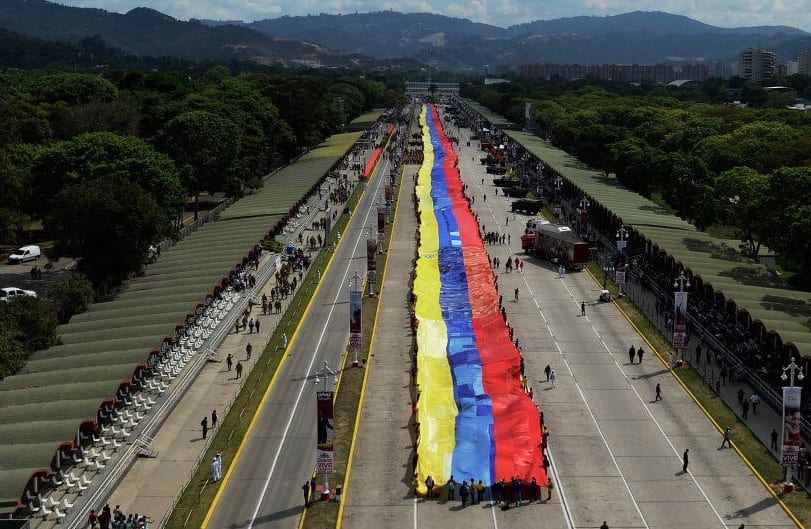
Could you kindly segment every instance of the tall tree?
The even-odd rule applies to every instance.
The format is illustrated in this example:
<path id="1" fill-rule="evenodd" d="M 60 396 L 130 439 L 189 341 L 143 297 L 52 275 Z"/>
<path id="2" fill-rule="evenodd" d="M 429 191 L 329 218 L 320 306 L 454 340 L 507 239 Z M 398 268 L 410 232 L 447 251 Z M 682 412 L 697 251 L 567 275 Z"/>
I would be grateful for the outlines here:
<path id="1" fill-rule="evenodd" d="M 234 123 L 227 119 L 207 111 L 192 111 L 181 114 L 167 123 L 159 140 L 165 150 L 181 169 L 189 193 L 195 197 L 195 219 L 198 213 L 199 194 L 204 191 L 213 192 L 223 190 L 227 180 L 228 170 L 237 158 L 241 139 L 240 131 Z"/>
<path id="2" fill-rule="evenodd" d="M 118 173 L 112 173 L 93 179 L 83 180 L 68 186 L 57 195 L 53 212 L 45 226 L 56 237 L 59 250 L 78 259 L 79 268 L 93 284 L 98 292 L 104 293 L 130 275 L 143 269 L 148 260 L 148 250 L 150 245 L 169 234 L 170 227 L 165 216 L 153 197 L 139 186 Z"/>
<path id="3" fill-rule="evenodd" d="M 736 227 L 736 235 L 748 246 L 748 254 L 755 259 L 758 255 L 761 243 L 770 226 L 771 222 L 768 215 L 764 215 L 769 197 L 769 177 L 747 167 L 739 167 L 724 172 L 715 179 L 713 197 L 718 218 L 722 223 Z"/>

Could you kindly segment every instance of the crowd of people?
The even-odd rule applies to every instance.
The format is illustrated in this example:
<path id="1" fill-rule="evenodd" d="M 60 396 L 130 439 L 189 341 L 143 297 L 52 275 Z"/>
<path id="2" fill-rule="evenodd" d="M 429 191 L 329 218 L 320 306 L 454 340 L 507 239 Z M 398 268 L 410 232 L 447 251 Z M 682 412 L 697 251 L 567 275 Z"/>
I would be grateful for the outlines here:
<path id="1" fill-rule="evenodd" d="M 88 523 L 91 529 L 148 529 L 150 520 L 148 516 L 137 513 L 128 515 L 123 512 L 118 504 L 112 511 L 109 504 L 105 504 L 101 511 L 91 510 L 88 516 Z"/>

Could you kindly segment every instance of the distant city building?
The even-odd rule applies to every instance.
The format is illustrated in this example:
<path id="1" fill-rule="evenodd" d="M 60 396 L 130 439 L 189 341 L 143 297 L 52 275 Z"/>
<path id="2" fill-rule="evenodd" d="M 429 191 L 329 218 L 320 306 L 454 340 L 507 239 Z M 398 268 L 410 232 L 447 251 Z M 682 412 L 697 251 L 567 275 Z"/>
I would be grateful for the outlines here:
<path id="1" fill-rule="evenodd" d="M 641 65 L 635 64 L 603 64 L 599 65 L 559 64 L 547 63 L 543 64 L 531 64 L 519 66 L 519 76 L 528 79 L 549 79 L 558 78 L 566 80 L 582 79 L 587 77 L 633 83 L 651 82 L 663 84 L 679 79 L 686 79 L 698 81 L 705 81 L 709 76 L 709 69 L 707 65 L 702 63 L 682 65 L 678 73 L 675 66 L 671 64 Z"/>
<path id="2" fill-rule="evenodd" d="M 431 95 L 438 96 L 459 96 L 460 92 L 459 83 L 443 82 L 423 82 L 407 81 L 405 84 L 405 93 L 407 97 L 418 97 Z"/>
<path id="3" fill-rule="evenodd" d="M 500 84 L 504 83 L 508 83 L 511 82 L 507 79 L 503 78 L 490 78 L 486 77 L 484 80 L 484 84 L 487 85 Z"/>
<path id="4" fill-rule="evenodd" d="M 710 69 L 710 76 L 723 79 L 730 79 L 733 75 L 732 69 L 729 64 L 719 61 L 714 63 Z"/>
<path id="5" fill-rule="evenodd" d="M 751 81 L 756 82 L 772 79 L 775 75 L 776 53 L 758 48 L 750 48 L 739 53 L 738 70 L 738 76 Z"/>
<path id="6" fill-rule="evenodd" d="M 797 61 L 790 61 L 785 65 L 786 69 L 786 75 L 794 75 L 798 73 L 799 73 L 799 62 Z"/>
<path id="7" fill-rule="evenodd" d="M 798 69 L 797 73 L 811 76 L 811 50 L 803 50 L 798 55 Z"/>

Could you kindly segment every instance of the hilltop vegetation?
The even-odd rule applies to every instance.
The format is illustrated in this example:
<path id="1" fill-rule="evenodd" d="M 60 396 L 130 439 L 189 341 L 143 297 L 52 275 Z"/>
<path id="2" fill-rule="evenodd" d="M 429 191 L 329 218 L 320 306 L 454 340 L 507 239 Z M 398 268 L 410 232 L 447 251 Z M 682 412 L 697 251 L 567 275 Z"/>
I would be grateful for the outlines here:
<path id="1" fill-rule="evenodd" d="M 464 94 L 523 125 L 525 103 L 533 104 L 529 126 L 558 146 L 597 169 L 614 174 L 621 183 L 647 197 L 660 197 L 671 209 L 703 230 L 715 226 L 731 227 L 754 257 L 763 243 L 786 259 L 785 266 L 800 270 L 793 283 L 807 289 L 811 275 L 811 121 L 811 113 L 787 109 L 797 95 L 811 96 L 811 78 L 797 76 L 781 81 L 795 90 L 788 92 L 770 92 L 734 79 L 731 87 L 714 78 L 699 90 L 671 90 L 661 86 L 633 87 L 626 84 L 588 81 L 566 83 L 557 81 L 469 87 Z M 738 88 L 747 107 L 726 104 L 729 90 Z"/>

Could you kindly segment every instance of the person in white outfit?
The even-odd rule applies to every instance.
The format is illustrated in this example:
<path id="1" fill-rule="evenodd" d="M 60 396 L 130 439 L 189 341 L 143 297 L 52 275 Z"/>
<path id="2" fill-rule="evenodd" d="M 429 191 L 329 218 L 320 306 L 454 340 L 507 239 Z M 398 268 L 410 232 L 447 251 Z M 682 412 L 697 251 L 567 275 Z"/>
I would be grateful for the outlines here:
<path id="1" fill-rule="evenodd" d="M 549 379 L 551 383 L 551 387 L 556 387 L 556 374 L 554 369 L 553 368 L 550 372 L 550 374 Z"/>
<path id="2" fill-rule="evenodd" d="M 212 473 L 214 481 L 216 482 L 222 479 L 222 457 L 221 453 L 217 453 L 212 463 Z"/>

